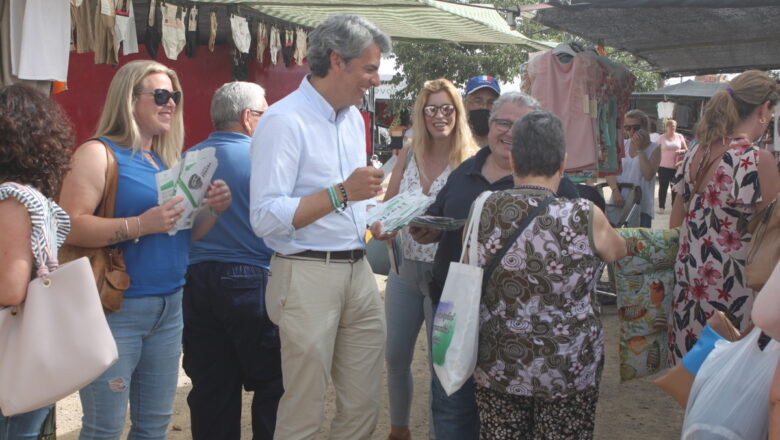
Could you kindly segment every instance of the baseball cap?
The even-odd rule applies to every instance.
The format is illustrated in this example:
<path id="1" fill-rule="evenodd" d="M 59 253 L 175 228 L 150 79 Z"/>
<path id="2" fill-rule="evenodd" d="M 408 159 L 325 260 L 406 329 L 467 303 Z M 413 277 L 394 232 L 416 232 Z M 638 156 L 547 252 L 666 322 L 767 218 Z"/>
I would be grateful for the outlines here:
<path id="1" fill-rule="evenodd" d="M 494 77 L 486 75 L 482 75 L 473 77 L 467 82 L 466 91 L 466 95 L 470 94 L 477 90 L 484 88 L 489 88 L 496 92 L 497 96 L 501 94 L 499 85 Z"/>

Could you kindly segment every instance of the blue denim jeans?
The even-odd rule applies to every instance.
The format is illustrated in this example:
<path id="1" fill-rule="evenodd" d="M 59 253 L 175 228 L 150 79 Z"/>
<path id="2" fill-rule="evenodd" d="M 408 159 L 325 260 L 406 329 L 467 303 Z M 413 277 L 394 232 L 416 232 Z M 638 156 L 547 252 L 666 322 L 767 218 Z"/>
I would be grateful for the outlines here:
<path id="1" fill-rule="evenodd" d="M 433 373 L 431 383 L 432 405 L 432 416 L 435 433 L 438 439 L 455 440 L 480 440 L 480 423 L 475 394 L 475 384 L 473 378 L 469 378 L 459 390 L 448 397 L 437 376 Z M 431 338 L 429 332 L 429 346 Z"/>
<path id="2" fill-rule="evenodd" d="M 123 431 L 129 401 L 131 426 L 127 439 L 165 439 L 173 410 L 173 402 L 176 394 L 182 333 L 182 290 L 170 295 L 133 298 L 124 298 L 121 310 L 106 316 L 109 326 L 116 341 L 119 354 L 118 361 L 93 382 L 79 391 L 83 412 L 80 440 L 105 439 L 119 439 Z"/>
<path id="3" fill-rule="evenodd" d="M 417 337 L 423 322 L 426 322 L 426 335 L 430 335 L 433 317 L 430 297 L 428 293 L 431 277 L 432 263 L 404 259 L 400 269 L 400 274 L 391 271 L 386 288 L 385 309 L 387 328 L 386 358 L 389 402 L 390 422 L 392 426 L 408 426 L 410 421 L 410 410 L 413 394 L 413 380 L 411 368 Z M 435 438 L 432 421 L 429 425 L 429 438 Z"/>
<path id="4" fill-rule="evenodd" d="M 271 322 L 266 312 L 265 297 L 268 271 L 262 267 L 236 263 L 203 262 L 190 265 L 186 278 L 183 307 L 184 322 L 183 343 L 183 367 L 193 383 L 187 399 L 190 410 L 193 439 L 241 440 L 242 387 L 254 393 L 251 409 L 253 440 L 273 440 L 278 404 L 283 392 L 280 344 L 278 327 Z"/>
<path id="5" fill-rule="evenodd" d="M 4 416 L 0 411 L 0 440 L 12 440 L 37 439 L 42 425 L 52 406 L 51 405 L 32 411 L 12 416 Z"/>

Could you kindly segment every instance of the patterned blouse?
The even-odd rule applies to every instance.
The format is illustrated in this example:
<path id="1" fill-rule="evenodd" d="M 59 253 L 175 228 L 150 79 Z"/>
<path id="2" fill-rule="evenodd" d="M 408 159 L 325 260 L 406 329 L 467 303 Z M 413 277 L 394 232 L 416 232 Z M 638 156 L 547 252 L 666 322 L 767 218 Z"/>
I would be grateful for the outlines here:
<path id="1" fill-rule="evenodd" d="M 480 328 L 478 358 L 474 377 L 478 384 L 503 393 L 547 399 L 562 398 L 597 385 L 603 363 L 603 329 L 593 305 L 596 270 L 602 261 L 595 255 L 592 233 L 592 203 L 583 199 L 560 199 L 552 201 L 530 224 L 506 254 L 489 279 L 480 307 Z M 543 190 L 514 189 L 495 193 L 488 198 L 482 211 L 478 236 L 478 264 L 485 267 L 530 211 L 552 193 Z"/>
<path id="2" fill-rule="evenodd" d="M 46 256 L 47 252 L 56 260 L 58 250 L 70 231 L 70 222 L 68 214 L 54 202 L 32 187 L 12 182 L 0 183 L 0 201 L 9 198 L 15 198 L 26 207 L 30 214 L 32 224 L 31 243 L 31 248 L 34 258 L 33 264 L 36 269 L 40 266 L 40 262 L 54 264 Z"/>
<path id="3" fill-rule="evenodd" d="M 404 259 L 432 263 L 437 249 L 437 243 L 427 244 L 420 244 L 412 239 L 408 226 L 403 228 L 401 235 L 403 246 Z M 416 159 L 412 156 L 405 170 L 400 184 L 399 193 L 411 191 L 421 190 L 421 181 Z M 439 192 L 446 182 L 450 174 L 451 170 L 449 164 L 433 182 L 430 187 L 427 195 L 435 199 Z M 411 151 L 407 154 L 412 154 Z"/>

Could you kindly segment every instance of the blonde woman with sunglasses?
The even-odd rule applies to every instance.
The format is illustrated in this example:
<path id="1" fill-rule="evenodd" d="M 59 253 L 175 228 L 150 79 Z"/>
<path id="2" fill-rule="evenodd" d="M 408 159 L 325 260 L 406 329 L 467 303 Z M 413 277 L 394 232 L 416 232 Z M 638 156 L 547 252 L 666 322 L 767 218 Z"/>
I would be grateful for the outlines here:
<path id="1" fill-rule="evenodd" d="M 401 192 L 421 190 L 424 194 L 435 198 L 450 174 L 461 162 L 472 155 L 477 149 L 468 125 L 467 116 L 459 92 L 448 79 L 435 79 L 425 83 L 416 100 L 413 111 L 413 125 L 415 129 L 409 146 L 404 148 L 400 153 L 386 192 L 385 202 Z M 437 244 L 418 245 L 411 237 L 407 227 L 400 232 L 402 245 L 398 252 L 403 252 L 403 262 L 398 273 L 390 273 L 385 298 L 387 330 L 386 360 L 387 364 L 391 425 L 390 439 L 411 439 L 409 427 L 413 383 L 411 365 L 415 345 L 423 320 L 429 336 L 432 323 L 432 307 L 428 289 Z M 429 437 L 434 438 L 432 423 L 429 432 Z"/>
<path id="2" fill-rule="evenodd" d="M 179 160 L 183 143 L 182 92 L 176 73 L 158 62 L 144 60 L 130 62 L 118 70 L 109 87 L 104 107 L 95 136 L 75 151 L 71 170 L 64 180 L 60 202 L 71 217 L 72 229 L 66 243 L 83 247 L 117 246 L 123 253 L 131 284 L 124 294 L 120 310 L 107 315 L 107 320 L 116 341 L 120 359 L 101 376 L 79 391 L 83 412 L 81 439 L 119 439 L 123 432 L 128 402 L 130 406 L 131 427 L 128 438 L 165 439 L 175 397 L 182 336 L 182 292 L 190 242 L 203 236 L 214 224 L 218 215 L 229 207 L 231 200 L 229 188 L 223 181 L 215 181 L 207 188 L 208 209 L 203 209 L 196 219 L 193 228 L 168 234 L 184 211 L 178 204 L 183 198 L 176 197 L 158 206 L 155 174 L 171 167 Z M 118 167 L 115 208 L 112 219 L 94 216 L 101 200 L 105 184 L 109 153 L 114 153 Z"/>

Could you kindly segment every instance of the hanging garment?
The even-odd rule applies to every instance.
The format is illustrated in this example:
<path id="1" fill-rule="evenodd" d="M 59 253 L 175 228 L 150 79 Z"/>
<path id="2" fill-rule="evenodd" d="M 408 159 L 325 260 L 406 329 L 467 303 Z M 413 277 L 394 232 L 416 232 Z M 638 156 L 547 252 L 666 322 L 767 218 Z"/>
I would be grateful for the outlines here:
<path id="1" fill-rule="evenodd" d="M 283 60 L 286 67 L 290 67 L 292 65 L 294 45 L 294 30 L 285 30 L 283 35 L 284 41 L 283 39 L 282 54 Z"/>
<path id="2" fill-rule="evenodd" d="M 232 49 L 232 79 L 235 81 L 244 81 L 248 80 L 249 76 L 249 72 L 248 65 L 249 55 L 241 52 L 236 49 Z"/>
<path id="3" fill-rule="evenodd" d="M 172 60 L 176 60 L 179 54 L 182 50 L 185 44 L 185 32 L 183 20 L 183 8 L 178 5 L 162 5 L 163 15 L 162 40 L 164 50 L 167 57 Z"/>
<path id="4" fill-rule="evenodd" d="M 296 31 L 295 43 L 294 58 L 297 65 L 302 66 L 307 53 L 307 32 L 302 28 L 297 28 Z"/>
<path id="5" fill-rule="evenodd" d="M 198 8 L 194 6 L 187 11 L 186 45 L 185 48 L 185 55 L 191 58 L 195 57 L 196 50 L 198 43 L 198 34 L 197 30 L 198 18 Z"/>
<path id="6" fill-rule="evenodd" d="M 10 18 L 11 30 L 10 37 L 12 73 L 20 79 L 33 80 L 54 80 L 65 81 L 67 77 L 69 55 L 71 22 L 70 5 L 67 1 L 51 2 L 44 0 L 10 0 Z"/>
<path id="7" fill-rule="evenodd" d="M 0 0 L 0 85 L 9 85 L 17 83 L 22 83 L 32 87 L 48 96 L 52 82 L 48 81 L 21 80 L 12 74 L 11 57 L 11 31 L 10 2 L 7 0 Z"/>
<path id="8" fill-rule="evenodd" d="M 132 1 L 128 0 L 120 0 L 117 5 L 117 13 L 115 19 L 115 49 L 118 55 L 120 44 L 123 44 L 123 55 L 128 55 L 138 53 L 138 41 L 135 23 L 135 18 Z M 126 12 L 128 15 L 120 14 L 120 8 L 123 8 L 122 12 Z"/>
<path id="9" fill-rule="evenodd" d="M 150 0 L 150 2 L 147 25 L 144 43 L 147 51 L 152 59 L 157 59 L 157 53 L 161 39 L 160 31 L 156 26 L 157 21 L 156 18 L 157 11 L 156 6 L 156 0 Z"/>
<path id="10" fill-rule="evenodd" d="M 275 27 L 271 27 L 270 34 L 269 46 L 272 64 L 276 66 L 277 62 L 278 54 L 282 47 L 281 43 L 279 30 Z"/>
<path id="11" fill-rule="evenodd" d="M 670 119 L 674 116 L 674 112 L 675 104 L 674 102 L 657 102 L 657 114 L 659 119 Z"/>
<path id="12" fill-rule="evenodd" d="M 248 24 L 246 18 L 239 16 L 231 15 L 230 18 L 232 36 L 236 48 L 242 53 L 248 54 L 251 42 L 251 36 L 249 32 Z"/>
<path id="13" fill-rule="evenodd" d="M 73 21 L 73 25 L 75 28 L 75 43 L 77 53 L 93 52 L 93 42 L 94 38 L 93 31 L 93 16 L 92 12 L 97 6 L 96 0 L 83 0 L 71 6 Z"/>
<path id="14" fill-rule="evenodd" d="M 264 23 L 258 21 L 257 28 L 257 37 L 256 58 L 258 62 L 262 63 L 265 50 L 268 46 L 268 26 Z"/>
<path id="15" fill-rule="evenodd" d="M 216 13 L 214 10 L 210 14 L 210 33 L 208 45 L 210 52 L 214 52 L 217 31 L 218 25 Z"/>
<path id="16" fill-rule="evenodd" d="M 115 48 L 115 10 L 113 0 L 100 0 L 99 7 L 95 10 L 94 29 L 94 38 L 93 47 L 95 54 L 94 60 L 95 64 L 105 64 L 118 65 L 117 52 Z"/>

